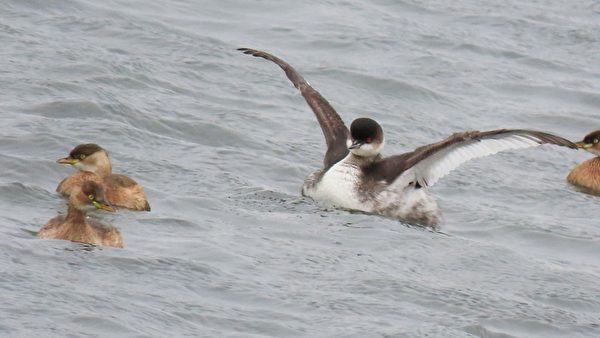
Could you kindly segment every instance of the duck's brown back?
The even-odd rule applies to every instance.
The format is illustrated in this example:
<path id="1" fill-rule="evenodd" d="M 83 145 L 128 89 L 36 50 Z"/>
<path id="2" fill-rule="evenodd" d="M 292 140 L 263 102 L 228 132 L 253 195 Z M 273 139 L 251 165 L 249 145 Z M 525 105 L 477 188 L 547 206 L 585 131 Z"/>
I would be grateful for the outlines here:
<path id="1" fill-rule="evenodd" d="M 143 187 L 127 176 L 119 174 L 112 174 L 104 178 L 103 184 L 106 198 L 110 204 L 118 207 L 122 207 L 133 210 L 144 211 L 150 211 L 150 207 L 145 195 Z"/>

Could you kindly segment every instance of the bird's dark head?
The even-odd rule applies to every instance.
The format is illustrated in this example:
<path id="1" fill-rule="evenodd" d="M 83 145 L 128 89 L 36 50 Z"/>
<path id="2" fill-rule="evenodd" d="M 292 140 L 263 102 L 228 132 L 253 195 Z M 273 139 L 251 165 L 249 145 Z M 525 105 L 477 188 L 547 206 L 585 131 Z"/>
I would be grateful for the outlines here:
<path id="1" fill-rule="evenodd" d="M 111 173 L 112 167 L 106 151 L 97 144 L 90 143 L 88 144 L 81 144 L 72 149 L 68 157 L 57 160 L 57 163 L 62 164 L 70 164 L 81 170 L 92 172 L 100 175 L 105 176 Z"/>
<path id="2" fill-rule="evenodd" d="M 93 181 L 84 181 L 81 186 L 79 191 L 71 195 L 70 202 L 72 203 L 78 208 L 83 210 L 92 209 L 100 209 L 106 211 L 113 212 L 115 211 L 106 201 L 103 187 L 99 184 Z"/>
<path id="3" fill-rule="evenodd" d="M 373 157 L 378 155 L 382 150 L 384 146 L 384 136 L 382 128 L 375 120 L 368 118 L 357 118 L 352 123 L 350 129 L 351 138 L 347 142 L 348 148 L 354 155 L 364 157 Z"/>
<path id="4" fill-rule="evenodd" d="M 600 156 L 600 130 L 597 130 L 586 135 L 582 141 L 576 143 L 577 147 L 588 151 L 596 155 Z"/>

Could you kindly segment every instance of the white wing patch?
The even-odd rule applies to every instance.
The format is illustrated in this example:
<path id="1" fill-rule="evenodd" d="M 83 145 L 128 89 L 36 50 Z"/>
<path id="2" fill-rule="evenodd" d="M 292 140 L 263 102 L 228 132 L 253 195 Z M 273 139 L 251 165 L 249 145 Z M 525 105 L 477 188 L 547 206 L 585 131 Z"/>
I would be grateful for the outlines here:
<path id="1" fill-rule="evenodd" d="M 430 156 L 422 160 L 406 171 L 399 176 L 394 183 L 394 185 L 406 186 L 412 182 L 417 182 L 422 186 L 432 186 L 441 178 L 445 176 L 463 163 L 475 158 L 483 157 L 494 154 L 505 150 L 529 148 L 541 145 L 543 142 L 535 136 L 510 132 L 479 139 L 469 139 L 462 142 L 456 143 L 438 151 Z"/>

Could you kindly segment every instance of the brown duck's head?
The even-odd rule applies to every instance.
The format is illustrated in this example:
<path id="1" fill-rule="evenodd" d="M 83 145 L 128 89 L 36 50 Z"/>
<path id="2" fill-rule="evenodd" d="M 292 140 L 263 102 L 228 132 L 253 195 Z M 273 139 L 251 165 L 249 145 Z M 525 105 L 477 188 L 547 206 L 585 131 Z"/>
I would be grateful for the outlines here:
<path id="1" fill-rule="evenodd" d="M 583 140 L 579 142 L 576 142 L 577 147 L 583 149 L 596 155 L 600 156 L 600 130 L 599 130 L 592 132 L 585 136 Z"/>
<path id="2" fill-rule="evenodd" d="M 382 150 L 384 146 L 384 136 L 382 128 L 375 120 L 368 118 L 356 118 L 351 124 L 350 130 L 351 138 L 347 142 L 348 149 L 356 156 L 367 157 L 373 157 L 378 155 Z"/>
<path id="3" fill-rule="evenodd" d="M 62 164 L 67 164 L 72 165 L 81 170 L 93 172 L 102 176 L 110 174 L 112 170 L 110 161 L 107 152 L 97 144 L 90 143 L 88 144 L 81 144 L 72 149 L 68 157 L 57 160 L 57 163 Z"/>
<path id="4" fill-rule="evenodd" d="M 72 193 L 69 201 L 78 209 L 84 211 L 98 209 L 111 212 L 116 211 L 105 201 L 104 191 L 101 185 L 93 181 L 84 181 L 78 191 Z"/>

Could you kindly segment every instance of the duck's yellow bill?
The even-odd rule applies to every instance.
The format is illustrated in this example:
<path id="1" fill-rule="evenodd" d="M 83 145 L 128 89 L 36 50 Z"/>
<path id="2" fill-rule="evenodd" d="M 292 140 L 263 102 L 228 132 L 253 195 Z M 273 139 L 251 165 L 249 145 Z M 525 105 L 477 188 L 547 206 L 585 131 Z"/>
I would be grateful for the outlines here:
<path id="1" fill-rule="evenodd" d="M 74 158 L 66 157 L 67 158 L 62 158 L 58 160 L 57 159 L 57 163 L 62 164 L 66 164 L 71 165 L 75 164 L 79 162 L 79 160 Z"/>
<path id="2" fill-rule="evenodd" d="M 592 143 L 584 143 L 582 140 L 581 142 L 577 142 L 576 145 L 579 148 L 586 149 L 588 149 L 594 146 L 593 145 Z"/>
<path id="3" fill-rule="evenodd" d="M 110 212 L 115 212 L 115 209 L 108 205 L 94 200 L 93 202 L 92 200 L 93 205 L 98 209 L 99 209 Z"/>

